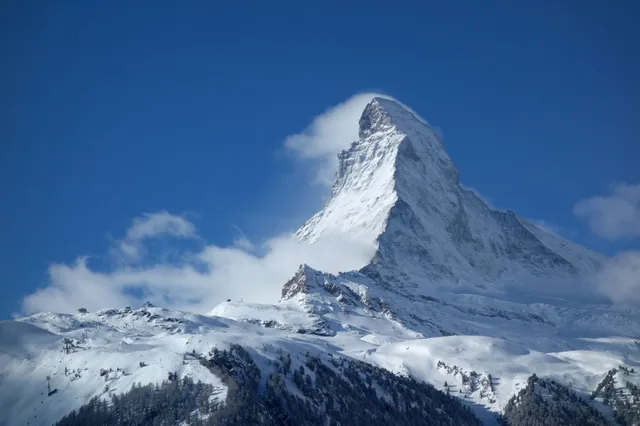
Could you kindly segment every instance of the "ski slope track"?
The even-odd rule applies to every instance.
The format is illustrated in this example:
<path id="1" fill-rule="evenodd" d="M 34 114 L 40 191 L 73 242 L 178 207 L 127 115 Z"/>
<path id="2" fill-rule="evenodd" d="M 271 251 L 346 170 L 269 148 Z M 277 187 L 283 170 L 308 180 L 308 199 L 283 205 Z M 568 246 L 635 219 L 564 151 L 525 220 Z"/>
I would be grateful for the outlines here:
<path id="1" fill-rule="evenodd" d="M 283 287 L 280 302 L 272 305 L 226 301 L 204 316 L 149 306 L 69 314 L 43 313 L 0 324 L 0 425 L 49 425 L 96 396 L 103 397 L 129 390 L 134 383 L 156 383 L 166 379 L 169 371 L 217 386 L 217 398 L 224 402 L 227 390 L 221 380 L 185 353 L 202 354 L 237 343 L 251 350 L 257 365 L 264 369 L 283 349 L 295 358 L 303 353 L 354 358 L 426 382 L 463 400 L 485 424 L 493 424 L 509 399 L 526 385 L 531 374 L 558 381 L 582 395 L 590 394 L 612 368 L 623 366 L 640 369 L 640 312 L 604 303 L 588 282 L 608 258 L 541 229 L 513 212 L 494 209 L 460 184 L 459 173 L 436 132 L 413 112 L 391 99 L 374 98 L 361 113 L 359 139 L 339 154 L 339 165 L 330 198 L 323 208 L 296 232 L 297 239 L 313 244 L 337 234 L 371 242 L 377 249 L 371 261 L 360 270 L 331 275 L 304 264 Z M 47 382 L 55 393 L 48 397 Z"/>

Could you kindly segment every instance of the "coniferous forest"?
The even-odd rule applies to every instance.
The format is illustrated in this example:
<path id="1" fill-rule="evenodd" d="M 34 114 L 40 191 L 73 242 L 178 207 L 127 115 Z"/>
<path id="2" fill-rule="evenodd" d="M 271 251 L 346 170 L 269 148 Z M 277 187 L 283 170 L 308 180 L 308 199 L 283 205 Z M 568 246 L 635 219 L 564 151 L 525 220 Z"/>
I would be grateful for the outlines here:
<path id="1" fill-rule="evenodd" d="M 290 355 L 283 353 L 268 377 L 263 377 L 249 352 L 239 345 L 233 345 L 227 350 L 214 350 L 209 357 L 201 357 L 200 361 L 227 386 L 227 396 L 224 402 L 213 402 L 214 386 L 194 382 L 188 378 L 179 379 L 174 375 L 160 385 L 136 386 L 126 393 L 112 396 L 109 400 L 94 398 L 90 402 L 61 419 L 55 426 L 103 425 L 154 426 L 183 424 L 196 426 L 215 425 L 364 425 L 380 424 L 413 426 L 418 425 L 481 425 L 479 421 L 467 407 L 430 385 L 405 377 L 401 377 L 359 361 L 333 358 L 326 362 L 316 357 L 304 355 L 304 362 L 294 367 Z"/>
<path id="2" fill-rule="evenodd" d="M 500 419 L 500 423 L 505 426 L 605 426 L 610 424 L 600 412 L 594 408 L 586 401 L 568 388 L 552 380 L 540 379 L 535 374 L 528 378 L 528 385 L 509 400 Z"/>
<path id="3" fill-rule="evenodd" d="M 223 382 L 228 391 L 223 402 L 218 397 L 219 388 L 170 373 L 168 379 L 160 384 L 142 386 L 138 384 L 127 392 L 107 398 L 96 398 L 58 421 L 55 426 L 103 425 L 160 426 L 181 424 L 185 426 L 234 425 L 300 425 L 321 426 L 386 424 L 391 425 L 481 425 L 467 406 L 430 385 L 407 377 L 403 377 L 360 361 L 330 356 L 324 359 L 305 354 L 294 358 L 282 350 L 278 360 L 268 362 L 270 373 L 265 376 L 257 366 L 251 353 L 238 344 L 224 350 L 213 349 L 207 356 L 190 354 Z M 590 396 L 611 407 L 615 419 L 608 419 L 594 407 L 588 397 L 580 396 L 562 384 L 532 375 L 524 389 L 510 399 L 498 421 L 505 426 L 602 426 L 616 423 L 625 426 L 640 425 L 640 390 L 629 381 L 616 388 L 616 374 L 626 377 L 636 373 L 621 367 L 609 372 Z"/>

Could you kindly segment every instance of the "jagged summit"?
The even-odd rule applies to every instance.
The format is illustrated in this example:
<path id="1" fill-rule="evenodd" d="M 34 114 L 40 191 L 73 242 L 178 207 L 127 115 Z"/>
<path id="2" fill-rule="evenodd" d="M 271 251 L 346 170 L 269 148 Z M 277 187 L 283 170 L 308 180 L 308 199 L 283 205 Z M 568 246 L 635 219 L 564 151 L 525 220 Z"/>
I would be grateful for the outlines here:
<path id="1" fill-rule="evenodd" d="M 312 287 L 317 287 L 319 283 L 323 281 L 323 275 L 321 272 L 317 271 L 303 263 L 293 277 L 286 283 L 284 285 L 281 292 L 282 299 L 289 299 L 302 292 L 310 292 Z"/>
<path id="2" fill-rule="evenodd" d="M 423 119 L 416 113 L 406 106 L 392 99 L 380 97 L 374 97 L 366 106 L 361 115 L 359 122 L 359 138 L 364 139 L 371 133 L 384 127 L 390 127 L 394 126 L 398 127 L 400 131 L 405 131 L 411 127 L 411 122 L 420 126 L 425 126 L 431 129 L 431 127 L 427 121 Z"/>
<path id="3" fill-rule="evenodd" d="M 401 195 L 409 195 L 401 186 L 405 182 L 415 180 L 417 176 L 402 176 L 397 173 L 406 170 L 401 163 L 419 164 L 423 169 L 420 173 L 433 181 L 442 179 L 457 183 L 458 175 L 457 170 L 445 151 L 444 146 L 435 132 L 429 125 L 407 109 L 393 100 L 374 98 L 365 108 L 360 119 L 360 139 L 352 143 L 350 147 L 338 154 L 338 168 L 331 198 L 322 211 L 309 220 L 297 233 L 299 239 L 314 242 L 324 235 L 338 233 L 373 241 L 383 232 L 389 211 Z"/>
<path id="4" fill-rule="evenodd" d="M 366 271 L 385 281 L 412 288 L 455 283 L 470 283 L 481 286 L 497 280 L 521 281 L 525 276 L 545 277 L 548 286 L 555 286 L 560 281 L 591 273 L 598 267 L 604 257 L 543 231 L 512 212 L 497 211 L 488 206 L 472 192 L 461 188 L 458 171 L 437 134 L 431 126 L 410 110 L 394 100 L 375 97 L 364 109 L 359 121 L 360 137 L 338 155 L 338 169 L 330 198 L 322 210 L 305 223 L 297 233 L 299 239 L 312 243 L 331 235 L 337 234 L 377 245 L 377 251 Z"/>
<path id="5" fill-rule="evenodd" d="M 399 122 L 403 122 L 409 120 L 419 120 L 416 116 L 405 109 L 395 101 L 382 98 L 376 97 L 366 106 L 359 120 L 359 135 L 360 139 L 365 139 L 374 132 L 390 128 Z"/>

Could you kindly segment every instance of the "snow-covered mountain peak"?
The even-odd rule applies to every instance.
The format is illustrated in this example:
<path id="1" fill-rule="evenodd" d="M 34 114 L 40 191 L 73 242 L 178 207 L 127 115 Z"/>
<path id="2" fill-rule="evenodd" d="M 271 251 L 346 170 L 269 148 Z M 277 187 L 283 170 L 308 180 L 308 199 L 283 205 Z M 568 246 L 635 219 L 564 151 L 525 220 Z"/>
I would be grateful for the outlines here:
<path id="1" fill-rule="evenodd" d="M 400 126 L 400 131 L 403 131 L 407 124 L 413 122 L 430 128 L 430 125 L 409 108 L 392 99 L 380 97 L 374 97 L 369 104 L 366 105 L 359 120 L 359 135 L 361 139 L 364 139 L 372 133 L 378 131 L 395 126 Z"/>
<path id="2" fill-rule="evenodd" d="M 458 184 L 458 172 L 446 152 L 436 132 L 425 122 L 408 109 L 395 101 L 381 98 L 374 98 L 365 108 L 359 121 L 360 139 L 338 154 L 338 168 L 330 199 L 323 209 L 303 226 L 296 235 L 302 240 L 314 243 L 324 236 L 339 234 L 355 239 L 363 239 L 368 242 L 375 241 L 384 230 L 389 212 L 399 199 L 413 196 L 406 182 L 412 182 L 416 185 L 426 185 L 430 181 L 444 181 L 452 185 Z"/>
<path id="3" fill-rule="evenodd" d="M 390 102 L 385 102 L 386 100 L 379 98 L 374 98 L 365 108 L 359 121 L 359 135 L 360 139 L 365 139 L 373 133 L 381 130 L 390 129 L 393 125 L 389 108 L 386 108 L 382 105 L 390 105 L 395 111 L 394 105 Z"/>
<path id="4" fill-rule="evenodd" d="M 392 99 L 376 97 L 364 109 L 359 122 L 359 133 L 360 139 L 357 143 L 367 144 L 378 139 L 370 137 L 376 134 L 383 135 L 394 132 L 406 136 L 395 159 L 397 164 L 403 161 L 420 161 L 431 165 L 436 169 L 441 169 L 448 179 L 458 180 L 458 173 L 447 153 L 444 145 L 437 133 L 428 123 L 407 107 Z"/>
<path id="5" fill-rule="evenodd" d="M 506 283 L 532 282 L 530 278 L 543 280 L 542 292 L 572 291 L 557 283 L 573 281 L 578 277 L 593 273 L 604 257 L 548 233 L 514 213 L 495 210 L 474 194 L 460 186 L 458 171 L 435 130 L 410 109 L 393 100 L 375 97 L 364 109 L 359 120 L 360 137 L 338 155 L 338 169 L 330 198 L 322 210 L 305 223 L 297 233 L 299 239 L 313 243 L 334 235 L 376 245 L 377 251 L 363 272 L 376 278 L 379 284 L 411 293 L 431 294 L 438 285 L 447 287 L 463 285 L 467 288 L 504 290 Z"/>

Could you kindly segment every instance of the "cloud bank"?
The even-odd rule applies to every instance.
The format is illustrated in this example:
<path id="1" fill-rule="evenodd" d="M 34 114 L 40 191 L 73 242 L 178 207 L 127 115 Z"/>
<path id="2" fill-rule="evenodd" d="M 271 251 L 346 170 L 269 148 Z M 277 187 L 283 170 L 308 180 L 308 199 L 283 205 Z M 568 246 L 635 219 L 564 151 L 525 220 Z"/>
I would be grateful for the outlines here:
<path id="1" fill-rule="evenodd" d="M 630 184 L 622 183 L 613 186 L 611 195 L 597 196 L 580 201 L 575 205 L 573 212 L 578 217 L 587 220 L 590 230 L 595 234 L 609 240 L 616 240 L 640 237 L 640 184 Z"/>
<path id="2" fill-rule="evenodd" d="M 254 244 L 243 237 L 235 244 L 229 247 L 206 245 L 200 250 L 182 252 L 181 262 L 145 264 L 141 256 L 129 258 L 129 264 L 119 264 L 106 272 L 100 272 L 92 268 L 88 258 L 80 257 L 72 265 L 54 264 L 49 267 L 49 285 L 26 297 L 23 302 L 23 310 L 27 313 L 42 311 L 71 312 L 83 307 L 92 310 L 138 304 L 147 299 L 162 306 L 205 313 L 227 298 L 256 302 L 277 303 L 282 286 L 303 262 L 322 270 L 335 273 L 362 267 L 370 260 L 375 250 L 373 240 L 356 240 L 338 236 L 327 238 L 316 244 L 299 243 L 290 234 L 272 238 L 264 243 L 263 255 L 253 254 Z M 139 254 L 145 251 L 147 239 L 173 237 L 197 238 L 196 227 L 184 217 L 162 212 L 135 219 L 123 240 L 129 243 L 134 240 Z"/>
<path id="3" fill-rule="evenodd" d="M 606 296 L 614 303 L 624 305 L 640 306 L 640 251 L 627 251 L 619 254 L 606 263 L 595 277 L 594 281 L 597 288 L 600 293 Z"/>
<path id="4" fill-rule="evenodd" d="M 139 217 L 134 219 L 131 227 L 127 230 L 126 235 L 112 250 L 112 254 L 124 262 L 133 262 L 141 260 L 144 256 L 146 251 L 143 242 L 147 240 L 162 237 L 171 237 L 185 239 L 198 239 L 195 226 L 185 218 L 181 216 L 172 215 L 165 211 L 161 211 L 151 214 L 146 213 Z"/>
<path id="5" fill-rule="evenodd" d="M 625 239 L 629 240 L 640 237 L 640 184 L 633 184 L 621 183 L 613 186 L 609 195 L 592 197 L 581 201 L 576 204 L 573 211 L 576 216 L 587 221 L 591 232 L 598 236 L 611 241 Z M 640 251 L 626 251 L 618 254 L 605 263 L 593 280 L 597 290 L 616 304 L 640 306 Z"/>

